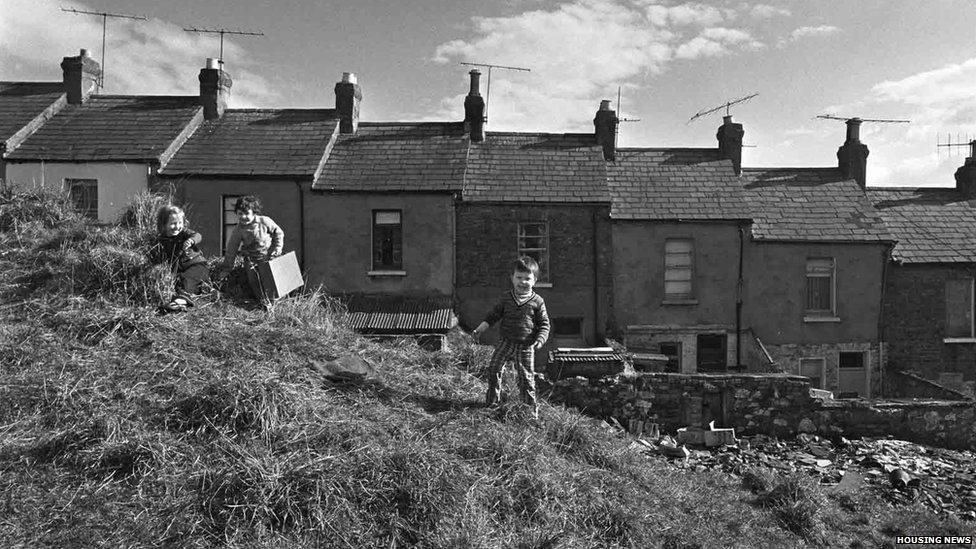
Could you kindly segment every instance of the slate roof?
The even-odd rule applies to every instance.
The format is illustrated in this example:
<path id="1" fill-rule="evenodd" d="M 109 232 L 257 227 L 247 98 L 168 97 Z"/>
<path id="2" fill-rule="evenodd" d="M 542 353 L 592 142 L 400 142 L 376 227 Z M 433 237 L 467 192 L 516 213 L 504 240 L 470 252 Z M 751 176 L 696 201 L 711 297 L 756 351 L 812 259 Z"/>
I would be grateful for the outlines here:
<path id="1" fill-rule="evenodd" d="M 869 242 L 892 241 L 893 237 L 857 182 L 843 177 L 839 169 L 832 168 L 747 168 L 742 170 L 741 183 L 754 220 L 752 227 L 753 237 L 758 240 L 790 241 L 847 242 Z"/>
<path id="2" fill-rule="evenodd" d="M 906 263 L 965 263 L 976 262 L 976 199 L 968 199 L 953 188 L 872 188 L 868 187 L 868 196 L 898 241 L 892 253 L 893 259 Z"/>
<path id="3" fill-rule="evenodd" d="M 192 130 L 191 122 L 201 110 L 197 96 L 131 96 L 93 95 L 81 105 L 67 105 L 20 145 L 14 152 L 7 155 L 7 160 L 48 160 L 74 162 L 105 161 L 156 161 L 163 162 L 181 136 Z"/>
<path id="4" fill-rule="evenodd" d="M 456 325 L 457 321 L 452 308 L 452 299 L 448 296 L 410 297 L 406 296 L 353 294 L 340 298 L 347 302 L 348 319 L 353 329 L 364 333 L 379 334 L 422 334 L 445 333 Z"/>
<path id="5" fill-rule="evenodd" d="M 606 180 L 606 164 L 601 146 L 596 145 L 593 134 L 564 134 L 487 132 L 484 142 L 471 142 L 462 196 L 465 201 L 516 202 L 549 202 L 570 203 L 610 201 Z"/>
<path id="6" fill-rule="evenodd" d="M 49 108 L 63 96 L 63 86 L 61 82 L 0 82 L 0 144 L 4 143 Z"/>
<path id="7" fill-rule="evenodd" d="M 730 160 L 722 159 L 717 149 L 674 148 L 660 149 L 641 149 L 621 148 L 616 151 L 616 160 L 607 164 L 609 189 L 612 200 L 611 218 L 625 220 L 678 220 L 705 221 L 750 219 L 753 215 L 741 191 L 739 179 L 735 174 Z"/>
<path id="8" fill-rule="evenodd" d="M 461 189 L 467 153 L 467 140 L 464 136 L 463 123 L 408 123 L 404 122 L 376 123 L 360 122 L 356 134 L 339 134 L 319 178 L 313 183 L 313 189 L 343 191 L 416 191 L 449 192 Z"/>
<path id="9" fill-rule="evenodd" d="M 334 109 L 227 109 L 219 120 L 204 121 L 160 172 L 164 175 L 219 175 L 314 176 L 320 168 L 339 122 Z"/>

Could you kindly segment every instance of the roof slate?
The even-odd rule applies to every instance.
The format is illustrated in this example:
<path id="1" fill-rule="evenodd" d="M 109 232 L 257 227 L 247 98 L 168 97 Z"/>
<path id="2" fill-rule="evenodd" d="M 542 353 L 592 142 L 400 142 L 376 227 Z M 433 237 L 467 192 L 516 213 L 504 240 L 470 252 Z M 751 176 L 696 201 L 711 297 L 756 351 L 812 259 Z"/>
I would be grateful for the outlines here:
<path id="1" fill-rule="evenodd" d="M 334 109 L 227 109 L 219 120 L 204 121 L 161 171 L 162 175 L 230 175 L 313 176 L 317 172 L 338 126 L 338 121 Z"/>
<path id="2" fill-rule="evenodd" d="M 7 156 L 7 160 L 47 160 L 75 162 L 96 161 L 159 161 L 201 110 L 197 96 L 129 96 L 93 95 L 82 105 L 67 105 L 25 141 L 12 153 Z"/>
<path id="3" fill-rule="evenodd" d="M 892 253 L 894 259 L 906 263 L 965 263 L 976 262 L 976 199 L 967 199 L 953 188 L 869 188 L 868 196 L 898 241 Z"/>
<path id="4" fill-rule="evenodd" d="M 487 132 L 484 142 L 471 142 L 462 196 L 464 200 L 474 202 L 571 202 L 610 202 L 606 179 L 606 164 L 601 146 L 596 145 L 593 134 L 560 134 Z"/>
<path id="5" fill-rule="evenodd" d="M 617 149 L 615 161 L 607 163 L 609 187 L 612 200 L 611 218 L 625 220 L 696 220 L 707 221 L 751 219 L 752 213 L 741 191 L 739 179 L 735 174 L 730 160 L 722 159 L 717 149 L 670 148 L 666 149 Z"/>
<path id="6" fill-rule="evenodd" d="M 752 235 L 758 240 L 797 241 L 889 241 L 894 240 L 880 216 L 855 180 L 844 178 L 837 168 L 753 168 L 742 170 L 741 184 L 753 215 Z"/>
<path id="7" fill-rule="evenodd" d="M 339 134 L 320 176 L 313 184 L 313 189 L 341 191 L 416 191 L 447 192 L 461 190 L 464 175 L 467 144 L 462 123 L 360 123 L 356 134 Z"/>
<path id="8" fill-rule="evenodd" d="M 0 144 L 4 143 L 48 108 L 64 95 L 62 90 L 63 86 L 61 82 L 0 82 Z"/>

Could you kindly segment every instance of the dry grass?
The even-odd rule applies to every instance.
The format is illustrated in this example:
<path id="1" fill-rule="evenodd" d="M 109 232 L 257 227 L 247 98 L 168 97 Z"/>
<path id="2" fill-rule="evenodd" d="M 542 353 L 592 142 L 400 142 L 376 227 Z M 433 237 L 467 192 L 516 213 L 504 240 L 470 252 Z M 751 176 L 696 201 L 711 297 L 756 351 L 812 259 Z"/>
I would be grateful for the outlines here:
<path id="1" fill-rule="evenodd" d="M 316 292 L 277 303 L 269 313 L 242 308 L 222 299 L 184 314 L 158 317 L 150 313 L 166 280 L 143 264 L 139 224 L 96 228 L 60 210 L 22 220 L 15 205 L 31 201 L 13 194 L 0 208 L 0 220 L 12 220 L 0 234 L 0 266 L 16 274 L 15 282 L 0 288 L 4 302 L 16 304 L 0 312 L 0 547 L 411 547 L 450 548 L 705 547 L 797 547 L 809 542 L 779 525 L 734 479 L 717 473 L 686 473 L 628 450 L 628 441 L 573 411 L 543 405 L 540 422 L 533 422 L 520 405 L 483 408 L 484 383 L 474 376 L 490 351 L 455 333 L 453 352 L 427 352 L 410 340 L 375 342 L 349 331 L 340 306 Z M 321 378 L 311 363 L 354 352 L 377 366 L 378 376 L 361 383 L 334 384 Z"/>

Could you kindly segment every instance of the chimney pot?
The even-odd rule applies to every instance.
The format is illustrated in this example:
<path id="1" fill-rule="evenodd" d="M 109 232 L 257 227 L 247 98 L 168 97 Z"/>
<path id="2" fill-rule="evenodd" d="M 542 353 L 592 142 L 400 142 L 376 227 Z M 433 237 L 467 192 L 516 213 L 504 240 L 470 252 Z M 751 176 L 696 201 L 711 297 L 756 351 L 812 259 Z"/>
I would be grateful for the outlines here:
<path id="1" fill-rule="evenodd" d="M 723 123 L 717 130 L 716 136 L 720 153 L 725 158 L 731 160 L 735 174 L 740 176 L 741 172 L 742 145 L 744 134 L 744 130 L 742 124 L 734 123 L 730 114 L 723 117 Z"/>
<path id="2" fill-rule="evenodd" d="M 355 74 L 350 72 L 343 72 L 341 81 L 336 84 L 334 89 L 336 97 L 336 110 L 339 117 L 340 125 L 340 133 L 355 133 L 358 128 L 360 105 L 362 97 L 361 88 L 357 82 Z"/>
<path id="3" fill-rule="evenodd" d="M 101 75 L 101 66 L 91 58 L 87 49 L 81 49 L 79 56 L 64 57 L 61 63 L 63 74 L 63 87 L 68 104 L 82 104 L 95 89 Z"/>
<path id="4" fill-rule="evenodd" d="M 229 74 L 219 67 L 219 60 L 207 57 L 206 68 L 201 69 L 198 77 L 200 85 L 200 100 L 205 120 L 212 120 L 219 119 L 225 110 L 233 82 Z"/>
<path id="5" fill-rule="evenodd" d="M 976 151 L 976 141 L 971 141 L 970 144 L 971 151 L 970 156 L 966 158 L 964 164 L 955 171 L 956 190 L 961 193 L 967 198 L 976 198 L 976 159 L 973 155 Z"/>
<path id="6" fill-rule="evenodd" d="M 473 69 L 469 71 L 470 79 L 470 87 L 469 94 L 465 97 L 464 104 L 465 115 L 464 124 L 465 132 L 469 134 L 471 141 L 478 142 L 484 141 L 485 137 L 484 124 L 485 126 L 485 119 L 484 115 L 485 105 L 484 99 L 480 96 L 480 71 L 477 69 Z"/>
<path id="7" fill-rule="evenodd" d="M 838 165 L 844 177 L 856 180 L 862 189 L 866 189 L 866 164 L 869 153 L 868 147 L 859 141 L 859 128 L 862 120 L 858 118 L 852 118 L 846 121 L 847 127 L 845 143 L 837 150 Z"/>
<path id="8" fill-rule="evenodd" d="M 603 149 L 605 161 L 614 161 L 617 135 L 617 126 L 619 121 L 614 110 L 610 109 L 610 100 L 601 100 L 599 108 L 593 121 L 595 128 L 595 137 L 597 142 Z"/>

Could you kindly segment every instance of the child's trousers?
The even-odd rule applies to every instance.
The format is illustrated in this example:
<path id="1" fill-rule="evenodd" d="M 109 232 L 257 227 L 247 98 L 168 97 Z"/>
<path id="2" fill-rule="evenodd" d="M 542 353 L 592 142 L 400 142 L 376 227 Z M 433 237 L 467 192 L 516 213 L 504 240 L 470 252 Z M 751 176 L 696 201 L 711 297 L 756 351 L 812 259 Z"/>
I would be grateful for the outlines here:
<path id="1" fill-rule="evenodd" d="M 487 405 L 491 405 L 499 402 L 501 393 L 501 382 L 505 364 L 510 360 L 514 363 L 518 383 L 522 400 L 533 407 L 537 405 L 536 400 L 534 362 L 534 350 L 531 343 L 519 343 L 510 341 L 503 338 L 497 345 L 490 361 L 488 376 L 488 388 L 486 398 Z"/>

